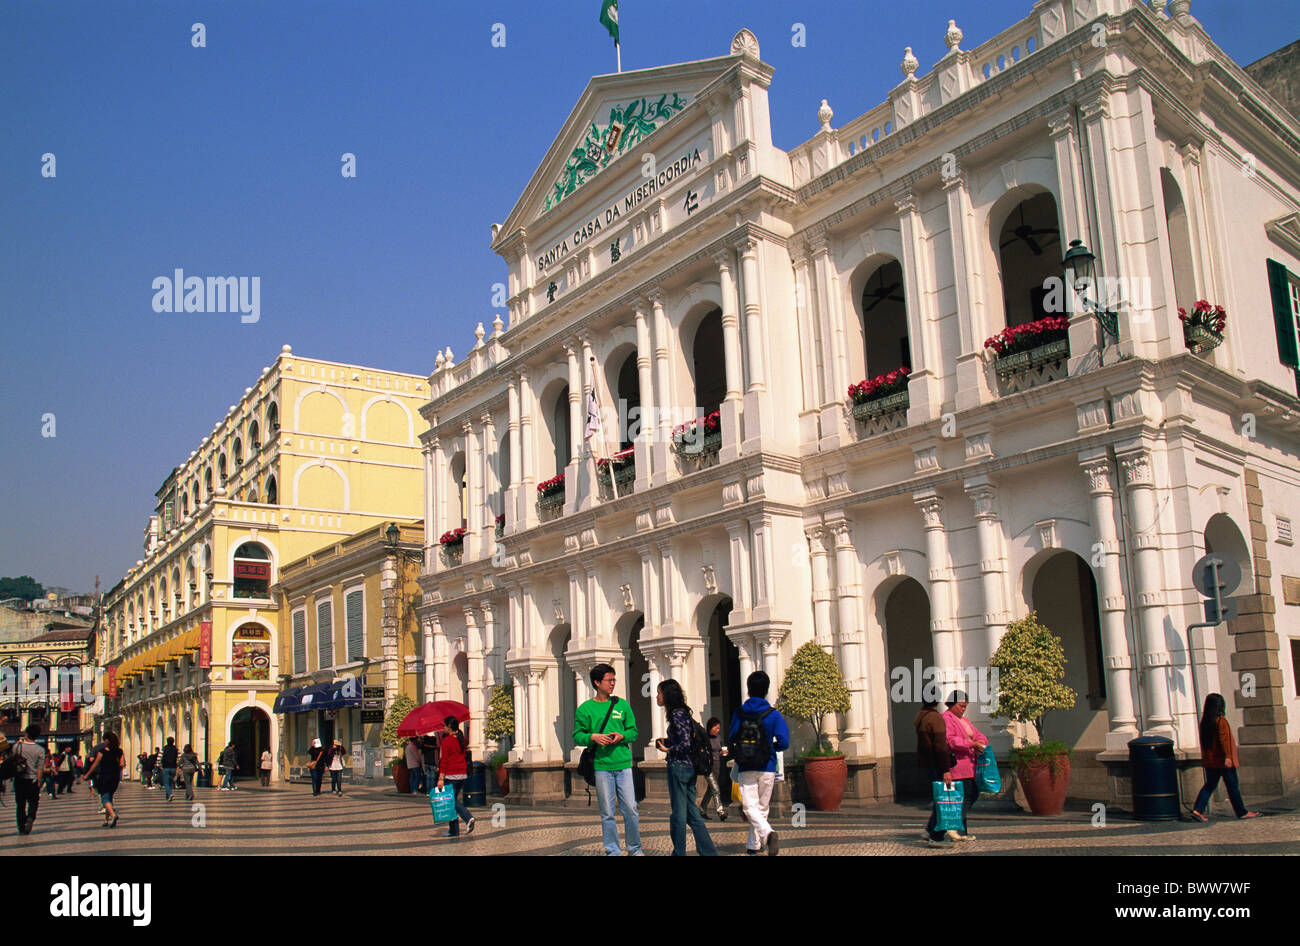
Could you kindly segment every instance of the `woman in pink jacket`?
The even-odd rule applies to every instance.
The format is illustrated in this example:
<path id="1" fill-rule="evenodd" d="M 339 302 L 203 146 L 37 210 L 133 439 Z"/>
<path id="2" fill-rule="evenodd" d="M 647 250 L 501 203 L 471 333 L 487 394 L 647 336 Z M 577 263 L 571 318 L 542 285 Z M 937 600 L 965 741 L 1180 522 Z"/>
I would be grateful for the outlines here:
<path id="1" fill-rule="evenodd" d="M 953 692 L 946 702 L 947 710 L 943 715 L 949 748 L 956 762 L 943 777 L 949 788 L 954 781 L 959 781 L 963 786 L 962 828 L 960 832 L 950 830 L 946 833 L 950 841 L 970 841 L 976 838 L 967 831 L 967 819 L 969 811 L 979 794 L 975 768 L 977 760 L 990 742 L 965 716 L 967 705 L 967 695 L 959 690 Z"/>

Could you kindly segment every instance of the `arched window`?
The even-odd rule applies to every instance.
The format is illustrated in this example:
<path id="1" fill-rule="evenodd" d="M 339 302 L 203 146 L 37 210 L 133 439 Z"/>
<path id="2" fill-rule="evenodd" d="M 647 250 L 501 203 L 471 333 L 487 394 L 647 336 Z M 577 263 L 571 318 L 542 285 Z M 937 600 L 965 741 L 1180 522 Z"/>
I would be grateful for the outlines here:
<path id="1" fill-rule="evenodd" d="M 632 353 L 624 361 L 617 376 L 616 403 L 620 420 L 618 434 L 620 450 L 631 447 L 635 436 L 639 433 L 643 422 L 640 418 L 640 399 L 639 377 L 636 354 Z M 606 437 L 612 441 L 612 431 L 606 431 Z"/>
<path id="2" fill-rule="evenodd" d="M 280 424 L 278 414 L 278 405 L 273 402 L 267 407 L 266 421 L 266 425 L 270 436 L 274 436 L 280 430 Z"/>
<path id="3" fill-rule="evenodd" d="M 569 398 L 570 390 L 566 383 L 561 389 L 550 412 L 550 429 L 554 444 L 555 474 L 563 473 L 572 457 L 572 445 L 570 425 Z"/>
<path id="4" fill-rule="evenodd" d="M 211 499 L 213 495 L 213 489 L 212 470 L 210 466 L 205 468 L 204 475 L 205 498 Z"/>
<path id="5" fill-rule="evenodd" d="M 1182 306 L 1190 311 L 1199 297 L 1195 282 L 1191 234 L 1187 211 L 1178 182 L 1167 168 L 1161 168 L 1161 181 L 1164 206 L 1166 229 L 1172 264 L 1175 294 L 1175 308 Z"/>
<path id="6" fill-rule="evenodd" d="M 861 311 L 864 337 L 865 377 L 870 379 L 902 367 L 912 367 L 907 321 L 907 313 L 901 264 L 896 260 L 889 260 L 878 267 L 867 279 L 861 298 Z"/>
<path id="7" fill-rule="evenodd" d="M 233 467 L 236 471 L 242 466 L 243 460 L 243 449 L 242 440 L 236 437 L 233 444 L 232 455 Z"/>
<path id="8" fill-rule="evenodd" d="M 510 484 L 511 472 L 510 436 L 508 433 L 501 438 L 497 454 L 497 475 L 499 491 L 498 507 L 495 512 L 499 515 L 505 513 L 505 492 Z"/>
<path id="9" fill-rule="evenodd" d="M 1045 304 L 1050 288 L 1049 279 L 1059 279 L 1062 271 L 1062 256 L 1058 214 L 1055 199 L 1050 193 L 1042 192 L 1022 201 L 1014 207 L 1002 223 L 998 243 L 1007 328 L 1063 313 L 1047 311 Z"/>
<path id="10" fill-rule="evenodd" d="M 458 523 L 461 528 L 467 528 L 467 506 L 466 459 L 464 453 L 457 453 L 452 458 L 449 468 L 449 474 L 453 487 L 455 499 L 448 510 L 450 520 Z"/>
<path id="11" fill-rule="evenodd" d="M 189 513 L 189 499 L 186 494 L 182 493 L 181 500 L 181 518 L 183 519 L 188 517 Z"/>
<path id="12" fill-rule="evenodd" d="M 696 329 L 692 346 L 692 364 L 696 405 L 700 416 L 707 416 L 718 410 L 726 393 L 725 354 L 723 340 L 723 330 L 720 309 L 715 308 L 702 319 Z"/>
<path id="13" fill-rule="evenodd" d="M 260 429 L 257 421 L 253 420 L 250 424 L 248 430 L 248 434 L 251 456 L 255 455 L 260 448 Z"/>
<path id="14" fill-rule="evenodd" d="M 234 557 L 234 585 L 233 596 L 237 598 L 268 598 L 271 575 L 270 556 L 264 546 L 253 542 L 242 543 L 236 550 Z"/>
<path id="15" fill-rule="evenodd" d="M 227 481 L 227 468 L 226 455 L 223 453 L 218 456 L 217 468 L 218 472 L 218 483 L 224 487 Z"/>
<path id="16" fill-rule="evenodd" d="M 278 493 L 276 479 L 274 475 L 267 477 L 266 486 L 266 504 L 271 505 L 278 505 Z"/>

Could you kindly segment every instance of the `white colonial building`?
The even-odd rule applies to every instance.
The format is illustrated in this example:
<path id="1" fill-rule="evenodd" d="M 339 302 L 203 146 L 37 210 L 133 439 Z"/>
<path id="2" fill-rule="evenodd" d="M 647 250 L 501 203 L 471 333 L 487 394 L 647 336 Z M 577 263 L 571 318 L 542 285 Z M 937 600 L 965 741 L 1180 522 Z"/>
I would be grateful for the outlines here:
<path id="1" fill-rule="evenodd" d="M 1048 734 L 1075 747 L 1072 795 L 1104 800 L 1123 792 L 1127 742 L 1141 733 L 1172 736 L 1187 770 L 1199 763 L 1195 724 L 1206 692 L 1223 692 L 1240 743 L 1246 794 L 1269 795 L 1300 782 L 1300 606 L 1300 563 L 1290 526 L 1300 509 L 1300 401 L 1295 397 L 1300 273 L 1300 125 L 1214 44 L 1183 1 L 1038 0 L 1027 18 L 969 50 L 950 21 L 947 55 L 926 72 L 907 48 L 902 81 L 879 106 L 839 127 L 823 101 L 814 137 L 787 153 L 772 145 L 767 91 L 773 75 L 747 29 L 721 58 L 593 78 L 505 223 L 493 227 L 493 247 L 508 263 L 508 311 L 462 360 L 439 352 L 425 415 L 427 549 L 421 616 L 427 695 L 467 700 L 476 745 L 491 687 L 512 684 L 516 711 L 512 797 L 535 802 L 564 798 L 574 709 L 594 663 L 612 663 L 641 723 L 643 770 L 661 765 L 650 740 L 666 727 L 649 694 L 664 677 L 679 679 L 699 713 L 729 718 L 751 669 L 764 668 L 778 685 L 795 649 L 813 639 L 835 653 L 853 697 L 834 734 L 851 761 L 850 802 L 890 798 L 913 783 L 915 690 L 890 691 L 903 671 L 938 666 L 948 687 L 985 665 L 1009 622 L 1033 610 L 1064 640 L 1076 708 L 1049 716 Z M 1236 560 L 1243 573 L 1236 620 L 1206 630 L 1191 567 L 1208 549 Z M 1096 318 L 1071 291 L 1061 260 L 1073 239 L 1092 249 L 1114 319 Z M 624 426 L 606 416 L 604 456 L 628 447 L 626 458 L 598 468 L 584 435 L 591 386 L 607 410 L 623 404 Z M 1227 309 L 1225 331 L 1184 329 L 1177 312 L 1204 298 Z M 971 715 L 1005 755 L 1013 734 L 972 696 Z M 998 355 L 985 339 L 1031 322 L 1041 334 Z M 907 378 L 849 399 L 848 386 L 905 367 Z M 438 536 L 460 526 L 464 541 L 439 550 Z"/>

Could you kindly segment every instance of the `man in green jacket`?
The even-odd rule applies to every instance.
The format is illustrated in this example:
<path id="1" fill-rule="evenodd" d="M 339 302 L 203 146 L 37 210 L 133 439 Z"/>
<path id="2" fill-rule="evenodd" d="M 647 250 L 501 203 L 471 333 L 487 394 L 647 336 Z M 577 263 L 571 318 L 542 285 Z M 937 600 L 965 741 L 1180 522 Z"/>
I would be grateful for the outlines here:
<path id="1" fill-rule="evenodd" d="M 635 718 L 628 702 L 612 695 L 617 681 L 613 666 L 601 663 L 592 668 L 590 678 L 597 695 L 581 704 L 575 715 L 574 741 L 578 746 L 594 746 L 595 785 L 601 814 L 603 844 L 610 857 L 622 854 L 614 812 L 616 804 L 622 815 L 628 856 L 642 855 L 633 777 L 631 747 L 638 734 Z"/>

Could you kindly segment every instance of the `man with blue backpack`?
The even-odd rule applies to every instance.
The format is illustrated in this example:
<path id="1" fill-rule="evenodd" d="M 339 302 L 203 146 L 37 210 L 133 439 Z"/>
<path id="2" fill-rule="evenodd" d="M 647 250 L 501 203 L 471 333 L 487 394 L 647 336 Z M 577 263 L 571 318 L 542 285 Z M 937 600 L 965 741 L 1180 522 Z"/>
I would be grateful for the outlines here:
<path id="1" fill-rule="evenodd" d="M 732 717 L 728 738 L 729 754 L 739 771 L 738 781 L 744 815 L 750 826 L 746 854 L 759 855 L 766 843 L 768 856 L 779 854 L 779 838 L 768 823 L 768 814 L 777 771 L 777 754 L 789 747 L 789 728 L 781 714 L 766 701 L 771 681 L 764 671 L 756 671 L 747 678 L 747 690 L 749 697 Z"/>

